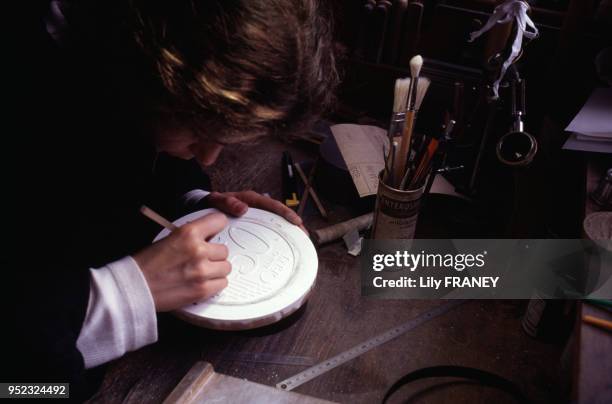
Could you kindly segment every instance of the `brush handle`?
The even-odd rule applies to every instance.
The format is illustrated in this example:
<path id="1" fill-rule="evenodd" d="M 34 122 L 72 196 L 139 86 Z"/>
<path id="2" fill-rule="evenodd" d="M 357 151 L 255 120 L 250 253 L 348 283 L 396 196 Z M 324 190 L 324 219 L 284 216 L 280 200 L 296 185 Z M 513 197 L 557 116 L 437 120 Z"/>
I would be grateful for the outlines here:
<path id="1" fill-rule="evenodd" d="M 587 315 L 582 317 L 583 321 L 591 325 L 593 325 L 601 328 L 608 331 L 612 332 L 612 321 L 607 320 L 596 317 L 589 315 Z"/>
<path id="2" fill-rule="evenodd" d="M 423 179 L 423 177 L 426 173 L 427 169 L 430 165 L 433 158 L 437 150 L 439 143 L 438 139 L 432 139 L 428 146 L 427 150 L 425 154 L 422 158 L 417 167 L 408 187 L 410 189 L 417 186 Z"/>
<path id="3" fill-rule="evenodd" d="M 388 170 L 387 175 L 382 179 L 387 185 L 394 186 L 395 176 L 395 165 L 397 160 L 397 156 L 399 147 L 399 142 L 400 138 L 399 136 L 394 138 L 390 145 L 389 155 L 387 160 L 388 164 Z"/>
<path id="4" fill-rule="evenodd" d="M 411 83 L 410 92 L 408 102 L 408 109 L 411 110 L 417 111 L 419 109 L 417 105 L 417 97 L 419 81 L 419 76 L 417 76 L 412 78 Z"/>
<path id="5" fill-rule="evenodd" d="M 395 162 L 394 173 L 394 178 L 400 180 L 403 178 L 407 168 L 408 153 L 409 153 L 412 136 L 416 114 L 415 110 L 408 110 L 406 113 L 406 120 L 403 131 L 397 159 Z"/>

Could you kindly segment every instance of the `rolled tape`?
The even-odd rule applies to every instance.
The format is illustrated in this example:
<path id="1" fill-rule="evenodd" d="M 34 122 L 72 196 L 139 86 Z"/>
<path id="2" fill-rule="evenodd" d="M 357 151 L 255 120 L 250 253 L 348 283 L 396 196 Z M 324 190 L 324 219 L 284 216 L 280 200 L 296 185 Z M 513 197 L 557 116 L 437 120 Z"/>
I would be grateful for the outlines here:
<path id="1" fill-rule="evenodd" d="M 228 279 L 228 286 L 218 294 L 206 300 L 194 303 L 174 312 L 181 319 L 202 327 L 224 330 L 236 330 L 256 328 L 276 322 L 296 311 L 305 303 L 315 283 L 318 266 L 318 260 L 315 248 L 310 240 L 302 230 L 276 214 L 250 207 L 244 216 L 237 218 L 229 218 L 229 224 L 209 242 L 227 245 L 232 269 Z M 173 222 L 177 227 L 218 210 L 206 209 L 185 216 Z M 157 235 L 154 241 L 158 241 L 170 233 L 165 229 Z"/>

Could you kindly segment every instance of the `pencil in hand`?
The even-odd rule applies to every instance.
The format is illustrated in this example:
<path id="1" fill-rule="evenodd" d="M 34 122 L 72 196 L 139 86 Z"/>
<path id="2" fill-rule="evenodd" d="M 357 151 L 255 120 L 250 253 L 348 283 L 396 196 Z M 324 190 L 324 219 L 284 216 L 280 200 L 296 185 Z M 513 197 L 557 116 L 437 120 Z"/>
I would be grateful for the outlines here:
<path id="1" fill-rule="evenodd" d="M 144 205 L 140 208 L 140 212 L 145 216 L 172 232 L 178 229 L 178 227 L 159 214 L 148 207 Z"/>

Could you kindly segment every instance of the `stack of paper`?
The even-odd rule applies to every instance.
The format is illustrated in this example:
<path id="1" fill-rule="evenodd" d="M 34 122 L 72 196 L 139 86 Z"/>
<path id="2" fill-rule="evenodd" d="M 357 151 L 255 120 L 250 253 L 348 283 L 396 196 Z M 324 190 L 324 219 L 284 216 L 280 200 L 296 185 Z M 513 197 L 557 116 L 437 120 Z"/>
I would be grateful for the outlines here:
<path id="1" fill-rule="evenodd" d="M 591 95 L 587 102 L 565 130 L 571 132 L 570 136 L 563 147 L 564 149 L 606 153 L 612 153 L 612 88 L 597 88 Z"/>

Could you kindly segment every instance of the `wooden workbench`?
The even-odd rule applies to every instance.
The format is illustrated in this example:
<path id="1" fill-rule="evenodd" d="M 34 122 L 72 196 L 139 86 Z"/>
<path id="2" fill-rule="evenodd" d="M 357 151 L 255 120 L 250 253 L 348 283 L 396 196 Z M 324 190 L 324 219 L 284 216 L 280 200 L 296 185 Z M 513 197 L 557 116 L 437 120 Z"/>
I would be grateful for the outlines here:
<path id="1" fill-rule="evenodd" d="M 317 362 L 333 355 L 442 303 L 438 301 L 391 300 L 361 298 L 358 259 L 348 255 L 341 242 L 319 248 L 319 273 L 316 287 L 307 305 L 281 323 L 260 329 L 242 332 L 220 332 L 201 329 L 182 322 L 169 315 L 161 315 L 159 322 L 159 342 L 132 353 L 110 364 L 104 383 L 92 402 L 159 402 L 167 396 L 196 361 L 205 360 L 212 364 L 217 372 L 272 386 L 306 367 L 226 360 L 236 353 L 263 353 L 271 355 L 308 357 Z M 517 383 L 532 400 L 538 402 L 565 402 L 568 392 L 562 388 L 558 376 L 559 359 L 563 347 L 559 344 L 547 344 L 528 337 L 521 329 L 520 322 L 526 302 L 518 301 L 472 301 L 404 335 L 296 389 L 300 393 L 343 403 L 368 403 L 379 402 L 387 388 L 396 380 L 411 370 L 432 365 L 460 365 L 476 367 L 495 372 Z M 237 190 L 249 188 L 279 197 L 281 152 L 288 146 L 274 143 L 225 150 L 220 161 L 210 172 L 217 190 Z M 511 398 L 495 390 L 460 381 L 446 379 L 418 382 L 400 391 L 396 398 L 420 398 L 422 402 L 513 402 Z M 327 202 L 332 223 L 352 216 L 345 207 L 335 206 Z M 310 228 L 322 227 L 326 224 L 314 214 L 305 219 Z M 300 161 L 314 153 L 292 148 L 295 160 Z"/>
<path id="2" fill-rule="evenodd" d="M 606 331 L 580 321 L 576 325 L 575 333 L 578 337 L 576 351 L 574 400 L 579 403 L 612 403 L 612 334 Z M 586 191 L 585 216 L 601 209 L 594 204 L 588 196 L 597 186 L 599 180 L 604 172 L 612 163 L 610 156 L 591 156 L 587 165 L 586 182 Z M 579 305 L 578 315 L 580 319 L 586 315 L 612 320 L 612 312 L 585 303 Z"/>

